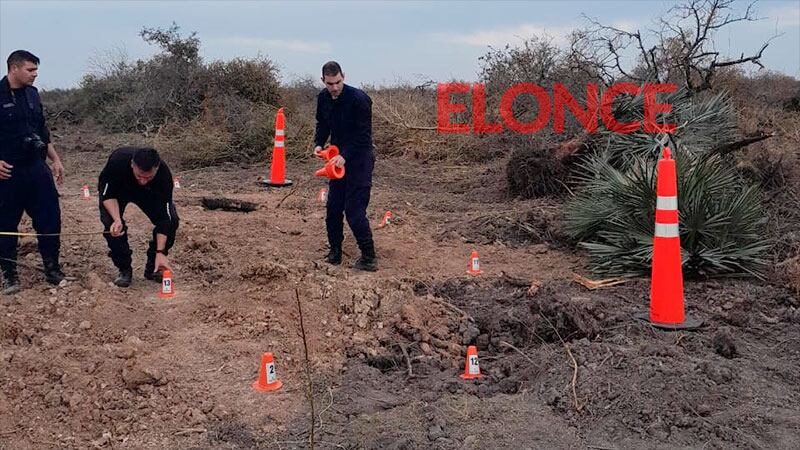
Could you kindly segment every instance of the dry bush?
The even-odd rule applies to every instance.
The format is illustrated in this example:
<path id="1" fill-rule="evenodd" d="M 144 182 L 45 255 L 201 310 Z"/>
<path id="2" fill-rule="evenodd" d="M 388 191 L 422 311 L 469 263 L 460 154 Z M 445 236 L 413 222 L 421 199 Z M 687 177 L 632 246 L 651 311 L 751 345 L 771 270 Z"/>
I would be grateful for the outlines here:
<path id="1" fill-rule="evenodd" d="M 316 98 L 322 87 L 315 84 L 313 79 L 307 77 L 293 80 L 279 89 L 280 105 L 285 108 L 286 128 L 286 157 L 292 159 L 302 159 L 309 158 L 314 145 L 314 138 L 316 122 Z"/>

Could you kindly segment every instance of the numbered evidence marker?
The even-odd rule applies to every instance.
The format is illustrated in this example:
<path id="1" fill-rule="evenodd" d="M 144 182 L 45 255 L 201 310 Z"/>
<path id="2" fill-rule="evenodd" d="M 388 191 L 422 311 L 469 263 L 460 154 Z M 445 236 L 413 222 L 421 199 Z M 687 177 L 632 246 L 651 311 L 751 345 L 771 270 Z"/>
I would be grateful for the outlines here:
<path id="1" fill-rule="evenodd" d="M 479 257 L 477 251 L 473 250 L 470 257 L 470 261 L 467 273 L 474 276 L 481 275 L 479 274 L 483 273 L 480 267 L 480 262 Z"/>
<path id="2" fill-rule="evenodd" d="M 174 287 L 171 271 L 169 270 L 164 270 L 162 277 L 162 283 L 161 290 L 158 296 L 162 298 L 167 298 L 175 296 Z"/>
<path id="3" fill-rule="evenodd" d="M 391 221 L 392 215 L 391 211 L 386 211 L 378 227 L 381 228 L 391 224 Z"/>
<path id="4" fill-rule="evenodd" d="M 263 354 L 259 371 L 259 378 L 252 385 L 253 389 L 264 392 L 273 391 L 278 389 L 282 386 L 282 382 L 277 378 L 274 360 L 271 352 L 267 352 Z"/>
<path id="5" fill-rule="evenodd" d="M 90 200 L 91 198 L 91 196 L 88 184 L 86 185 L 84 185 L 82 189 L 82 198 L 85 200 Z"/>
<path id="6" fill-rule="evenodd" d="M 174 182 L 174 188 L 177 189 L 181 189 L 180 178 L 181 177 L 175 177 L 173 178 Z"/>
<path id="7" fill-rule="evenodd" d="M 464 373 L 460 377 L 465 380 L 482 378 L 482 374 L 481 374 L 478 361 L 477 348 L 474 346 L 469 346 L 467 352 Z"/>

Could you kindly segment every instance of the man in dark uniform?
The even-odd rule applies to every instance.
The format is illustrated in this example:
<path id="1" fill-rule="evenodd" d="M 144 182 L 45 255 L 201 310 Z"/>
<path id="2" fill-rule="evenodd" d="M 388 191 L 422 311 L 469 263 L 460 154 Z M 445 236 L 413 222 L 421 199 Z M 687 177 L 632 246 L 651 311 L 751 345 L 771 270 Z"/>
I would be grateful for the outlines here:
<path id="1" fill-rule="evenodd" d="M 64 278 L 59 262 L 61 222 L 58 195 L 53 178 L 61 185 L 64 168 L 51 140 L 38 91 L 33 85 L 38 73 L 39 58 L 27 51 L 17 49 L 7 58 L 8 75 L 0 81 L 0 232 L 16 233 L 23 211 L 31 217 L 33 228 L 43 236 L 38 236 L 38 244 L 44 267 L 45 279 L 52 284 L 59 284 Z M 0 266 L 4 281 L 3 293 L 7 295 L 20 291 L 16 262 L 18 237 L 0 235 Z M 52 172 L 46 163 L 47 156 L 52 160 Z"/>
<path id="2" fill-rule="evenodd" d="M 123 147 L 115 150 L 110 156 L 106 165 L 99 176 L 100 218 L 107 232 L 106 237 L 113 263 L 120 271 L 114 282 L 119 287 L 129 287 L 132 280 L 132 254 L 126 233 L 127 227 L 123 219 L 123 215 L 128 202 L 137 205 L 155 227 L 153 231 L 153 237 L 149 244 L 144 272 L 144 278 L 161 282 L 161 269 L 169 269 L 168 253 L 174 243 L 179 220 L 173 200 L 173 190 L 174 184 L 172 174 L 155 149 L 149 148 Z"/>
<path id="3" fill-rule="evenodd" d="M 372 140 L 372 102 L 369 96 L 361 90 L 344 84 L 344 75 L 338 62 L 330 61 L 322 67 L 322 79 L 326 88 L 319 93 L 317 101 L 315 143 L 314 154 L 319 154 L 329 137 L 331 144 L 339 148 L 340 154 L 330 160 L 338 167 L 346 167 L 345 175 L 342 179 L 330 181 L 327 205 L 326 226 L 330 250 L 325 259 L 328 263 L 339 265 L 342 261 L 343 217 L 345 215 L 362 255 L 353 265 L 355 269 L 371 271 L 377 270 L 377 262 L 372 234 L 366 212 L 370 198 L 374 160 Z"/>

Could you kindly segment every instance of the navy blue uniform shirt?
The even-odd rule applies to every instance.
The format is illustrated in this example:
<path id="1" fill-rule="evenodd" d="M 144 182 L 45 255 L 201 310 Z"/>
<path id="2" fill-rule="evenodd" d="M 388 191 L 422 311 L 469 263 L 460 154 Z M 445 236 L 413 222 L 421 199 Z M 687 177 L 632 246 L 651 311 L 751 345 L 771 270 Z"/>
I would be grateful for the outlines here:
<path id="1" fill-rule="evenodd" d="M 326 141 L 330 136 L 330 143 L 338 147 L 342 156 L 345 160 L 345 178 L 348 186 L 371 186 L 374 159 L 372 139 L 372 102 L 369 96 L 361 90 L 345 84 L 337 99 L 333 99 L 328 91 L 324 89 L 318 94 L 316 118 L 315 145 L 324 147 Z"/>
<path id="2" fill-rule="evenodd" d="M 45 158 L 47 154 L 35 154 L 23 140 L 35 132 L 45 144 L 50 144 L 50 134 L 45 122 L 44 112 L 37 88 L 29 86 L 11 90 L 7 77 L 3 77 L 0 81 L 0 159 L 12 164 L 29 164 L 39 159 Z"/>

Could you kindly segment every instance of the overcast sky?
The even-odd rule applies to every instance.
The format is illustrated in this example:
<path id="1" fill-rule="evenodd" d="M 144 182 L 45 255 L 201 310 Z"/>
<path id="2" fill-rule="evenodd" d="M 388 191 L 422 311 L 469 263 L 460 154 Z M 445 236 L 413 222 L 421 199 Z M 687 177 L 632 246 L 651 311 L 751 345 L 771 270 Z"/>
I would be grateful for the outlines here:
<path id="1" fill-rule="evenodd" d="M 77 86 L 84 74 L 95 69 L 98 63 L 122 52 L 130 61 L 151 56 L 157 49 L 145 43 L 138 35 L 142 28 L 167 28 L 175 21 L 186 36 L 195 30 L 201 42 L 201 54 L 206 61 L 263 55 L 278 63 L 284 80 L 309 75 L 317 78 L 322 63 L 333 58 L 342 64 L 348 84 L 392 84 L 396 82 L 447 81 L 452 79 L 475 80 L 480 68 L 479 58 L 492 46 L 516 45 L 533 34 L 548 33 L 558 44 L 570 29 L 586 24 L 581 14 L 628 29 L 652 27 L 652 19 L 675 3 L 670 1 L 645 1 L 415 2 L 411 1 L 375 2 L 160 1 L 36 1 L 0 0 L 0 53 L 4 60 L 13 49 L 28 49 L 42 59 L 37 86 L 47 89 Z M 717 49 L 725 54 L 753 53 L 766 39 L 777 33 L 784 33 L 768 47 L 762 60 L 767 68 L 800 78 L 800 0 L 772 0 L 756 3 L 761 22 L 735 24 L 717 35 Z M 744 8 L 748 2 L 741 2 L 736 8 Z"/>

